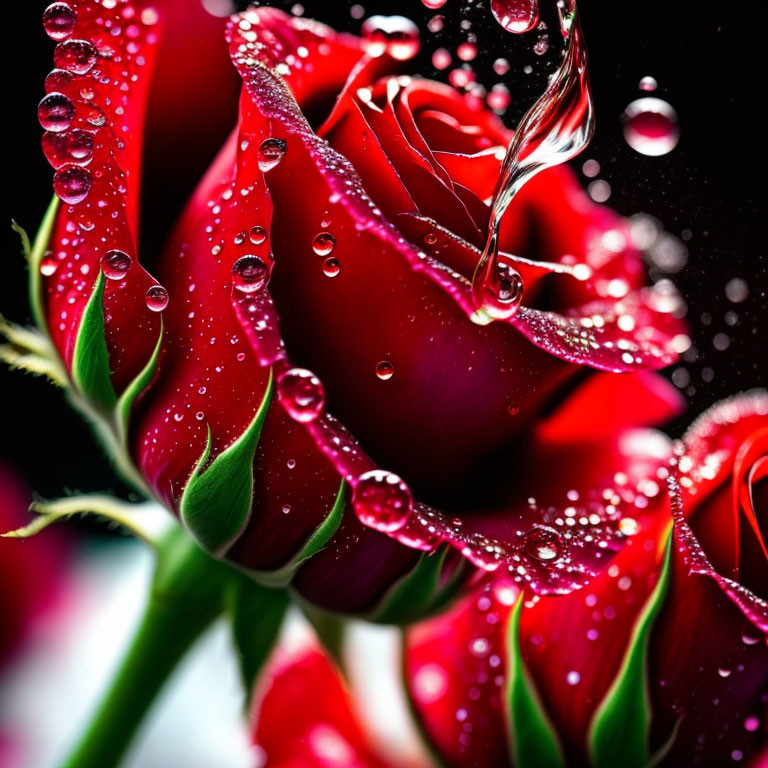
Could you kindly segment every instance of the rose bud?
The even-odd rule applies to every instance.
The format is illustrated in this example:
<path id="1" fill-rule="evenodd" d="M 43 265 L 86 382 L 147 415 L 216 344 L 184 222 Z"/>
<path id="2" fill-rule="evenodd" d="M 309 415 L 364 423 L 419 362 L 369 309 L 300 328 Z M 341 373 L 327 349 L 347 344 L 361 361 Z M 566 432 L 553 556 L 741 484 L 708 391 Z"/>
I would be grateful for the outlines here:
<path id="1" fill-rule="evenodd" d="M 667 467 L 663 461 L 643 461 L 639 450 L 601 466 L 611 474 L 604 495 L 635 494 L 636 516 L 624 526 L 636 529 L 630 542 L 586 589 L 568 595 L 538 598 L 522 591 L 507 577 L 490 580 L 446 614 L 409 629 L 405 647 L 405 676 L 413 707 L 426 735 L 449 766 L 549 765 L 632 766 L 724 766 L 755 758 L 766 745 L 766 695 L 768 678 L 765 527 L 768 393 L 742 395 L 712 408 L 690 428 Z"/>
<path id="2" fill-rule="evenodd" d="M 140 148 L 147 99 L 176 72 L 176 87 L 205 100 L 212 83 L 188 80 L 181 60 L 162 53 L 172 7 L 82 1 L 69 3 L 71 28 L 57 46 L 40 115 L 60 203 L 52 208 L 31 255 L 35 315 L 62 361 L 73 400 L 94 420 L 119 466 L 145 491 L 173 511 L 203 548 L 271 585 L 289 585 L 308 601 L 326 609 L 404 623 L 443 605 L 477 568 L 504 571 L 537 592 L 567 592 L 597 573 L 628 538 L 619 528 L 624 507 L 597 502 L 570 526 L 562 506 L 527 503 L 526 483 L 573 438 L 597 403 L 602 418 L 585 426 L 597 435 L 664 419 L 678 408 L 678 396 L 649 372 L 674 360 L 682 337 L 674 292 L 644 286 L 642 262 L 623 219 L 588 198 L 565 167 L 545 169 L 522 188 L 499 223 L 497 264 L 514 311 L 497 320 L 476 303 L 472 280 L 489 234 L 489 205 L 512 134 L 494 113 L 448 85 L 396 75 L 413 46 L 411 37 L 374 53 L 371 42 L 271 8 L 256 8 L 231 17 L 225 30 L 232 64 L 242 83 L 237 126 L 198 187 L 158 260 L 156 281 L 142 265 L 138 251 Z M 179 146 L 194 155 L 197 123 L 169 113 Z M 178 55 L 200 56 L 192 37 Z M 154 204 L 145 217 L 163 218 L 163 205 Z"/>

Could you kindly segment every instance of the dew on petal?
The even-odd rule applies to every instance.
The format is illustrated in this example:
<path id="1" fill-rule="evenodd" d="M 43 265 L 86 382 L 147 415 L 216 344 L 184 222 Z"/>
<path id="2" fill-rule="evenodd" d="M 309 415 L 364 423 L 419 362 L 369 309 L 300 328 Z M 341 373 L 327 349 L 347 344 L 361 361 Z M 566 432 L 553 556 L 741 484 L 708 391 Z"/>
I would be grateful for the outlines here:
<path id="1" fill-rule="evenodd" d="M 66 203 L 73 205 L 80 203 L 86 198 L 92 185 L 93 180 L 89 171 L 77 165 L 69 165 L 62 168 L 54 174 L 53 184 L 54 190 L 58 197 Z"/>
<path id="2" fill-rule="evenodd" d="M 113 249 L 104 254 L 101 261 L 101 269 L 107 279 L 118 281 L 124 279 L 132 264 L 131 256 L 119 249 Z"/>
<path id="3" fill-rule="evenodd" d="M 554 530 L 542 527 L 537 527 L 530 531 L 526 535 L 524 548 L 527 555 L 537 561 L 544 562 L 554 561 L 561 556 L 563 549 L 563 545 L 562 538 L 558 532 Z"/>
<path id="4" fill-rule="evenodd" d="M 376 364 L 376 374 L 379 379 L 385 381 L 391 379 L 394 373 L 394 367 L 390 360 L 382 360 Z"/>
<path id="5" fill-rule="evenodd" d="M 362 474 L 354 485 L 353 506 L 358 518 L 366 525 L 382 532 L 393 532 L 403 527 L 411 511 L 412 497 L 407 485 L 398 475 L 384 470 L 376 469 Z"/>
<path id="6" fill-rule="evenodd" d="M 148 308 L 155 312 L 161 312 L 167 307 L 169 300 L 169 295 L 167 289 L 160 285 L 154 285 L 149 288 L 146 294 L 145 300 Z"/>
<path id="7" fill-rule="evenodd" d="M 244 293 L 252 293 L 261 290 L 266 283 L 268 275 L 268 268 L 264 261 L 257 255 L 248 254 L 243 256 L 236 261 L 232 268 L 234 288 Z"/>
<path id="8" fill-rule="evenodd" d="M 84 40 L 70 39 L 59 43 L 54 50 L 54 63 L 57 68 L 79 75 L 88 73 L 94 66 L 98 58 L 97 51 L 91 42 Z"/>
<path id="9" fill-rule="evenodd" d="M 283 158 L 285 154 L 287 145 L 284 140 L 276 138 L 268 138 L 263 141 L 259 147 L 257 159 L 259 169 L 263 172 L 268 172 L 277 166 Z"/>
<path id="10" fill-rule="evenodd" d="M 76 12 L 65 2 L 54 2 L 45 9 L 42 19 L 44 29 L 50 38 L 57 41 L 63 40 L 70 35 L 74 29 L 77 17 Z"/>
<path id="11" fill-rule="evenodd" d="M 56 92 L 52 92 L 47 94 L 41 101 L 38 106 L 38 118 L 42 127 L 48 131 L 57 132 L 65 131 L 71 124 L 74 117 L 75 111 L 74 105 L 66 95 Z"/>
<path id="12" fill-rule="evenodd" d="M 306 369 L 298 368 L 291 368 L 280 375 L 277 384 L 278 399 L 291 417 L 298 422 L 307 423 L 316 419 L 323 411 L 325 404 L 325 393 L 322 384 L 315 374 Z"/>
<path id="13" fill-rule="evenodd" d="M 312 247 L 315 253 L 319 256 L 328 256 L 333 250 L 336 244 L 335 238 L 329 232 L 320 232 L 313 238 Z"/>
<path id="14" fill-rule="evenodd" d="M 326 277 L 335 277 L 341 272 L 341 266 L 339 260 L 333 257 L 329 257 L 324 260 L 322 268 L 323 272 Z"/>

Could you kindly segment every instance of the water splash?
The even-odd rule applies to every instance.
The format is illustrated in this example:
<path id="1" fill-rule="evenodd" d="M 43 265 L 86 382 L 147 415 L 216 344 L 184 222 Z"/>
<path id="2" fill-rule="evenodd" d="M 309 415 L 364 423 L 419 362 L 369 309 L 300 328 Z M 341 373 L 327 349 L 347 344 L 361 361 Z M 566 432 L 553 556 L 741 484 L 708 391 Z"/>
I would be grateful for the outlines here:
<path id="1" fill-rule="evenodd" d="M 539 172 L 572 159 L 585 148 L 594 131 L 594 110 L 588 77 L 586 55 L 574 0 L 558 4 L 561 31 L 566 41 L 565 57 L 547 89 L 522 119 L 508 148 L 492 203 L 487 241 L 473 278 L 473 295 L 477 311 L 472 318 L 481 324 L 514 316 L 520 304 L 523 286 L 519 274 L 500 260 L 498 239 L 501 220 L 512 200 L 529 179 Z"/>

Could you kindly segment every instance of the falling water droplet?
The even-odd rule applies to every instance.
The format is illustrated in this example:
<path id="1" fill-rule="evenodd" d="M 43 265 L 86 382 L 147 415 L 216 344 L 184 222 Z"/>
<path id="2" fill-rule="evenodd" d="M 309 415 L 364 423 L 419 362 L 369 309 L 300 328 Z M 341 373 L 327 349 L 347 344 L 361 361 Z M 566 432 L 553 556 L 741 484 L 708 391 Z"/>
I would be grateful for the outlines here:
<path id="1" fill-rule="evenodd" d="M 489 92 L 486 99 L 488 106 L 496 112 L 500 113 L 505 111 L 508 107 L 510 103 L 510 94 L 506 85 L 500 83 L 493 86 Z"/>
<path id="2" fill-rule="evenodd" d="M 335 238 L 329 232 L 320 232 L 313 238 L 312 247 L 315 253 L 320 256 L 328 256 L 333 250 L 336 244 Z"/>
<path id="3" fill-rule="evenodd" d="M 54 191 L 61 200 L 69 204 L 74 205 L 83 201 L 87 196 L 92 184 L 92 175 L 85 169 L 76 165 L 68 165 L 58 170 L 54 176 L 53 183 Z"/>
<path id="4" fill-rule="evenodd" d="M 46 95 L 41 101 L 38 106 L 38 118 L 41 125 L 44 129 L 54 132 L 61 132 L 67 129 L 70 125 L 74 117 L 75 111 L 74 105 L 68 97 L 61 93 L 53 92 Z"/>
<path id="5" fill-rule="evenodd" d="M 286 143 L 283 139 L 269 138 L 263 141 L 260 146 L 258 152 L 258 167 L 263 172 L 268 172 L 277 166 L 284 157 L 286 150 Z"/>
<path id="6" fill-rule="evenodd" d="M 323 272 L 326 277 L 335 277 L 341 272 L 341 266 L 339 260 L 333 257 L 328 257 L 323 263 Z"/>
<path id="7" fill-rule="evenodd" d="M 386 53 L 393 58 L 401 61 L 413 58 L 419 50 L 420 44 L 420 37 L 418 28 L 414 22 L 403 16 L 389 16 L 373 15 L 362 24 L 363 47 L 367 54 L 373 57 L 379 57 Z"/>
<path id="8" fill-rule="evenodd" d="M 146 294 L 146 303 L 148 308 L 155 312 L 161 312 L 167 307 L 169 300 L 169 295 L 167 290 L 161 285 L 154 285 L 149 288 Z"/>
<path id="9" fill-rule="evenodd" d="M 322 413 L 325 403 L 325 393 L 321 382 L 311 371 L 300 368 L 292 368 L 281 374 L 277 383 L 277 392 L 279 401 L 294 420 L 304 423 L 312 422 Z"/>
<path id="10" fill-rule="evenodd" d="M 562 538 L 558 532 L 549 528 L 538 527 L 528 532 L 526 536 L 524 548 L 527 555 L 533 559 L 542 562 L 548 562 L 553 561 L 561 556 L 563 548 Z"/>
<path id="11" fill-rule="evenodd" d="M 491 0 L 491 10 L 498 23 L 508 31 L 517 34 L 521 34 L 532 30 L 538 22 L 538 4 L 536 0 Z"/>
<path id="12" fill-rule="evenodd" d="M 445 48 L 437 48 L 432 55 L 432 63 L 435 69 L 443 70 L 450 66 L 452 59 L 450 52 Z"/>
<path id="13" fill-rule="evenodd" d="M 397 474 L 375 468 L 361 475 L 354 486 L 353 506 L 358 518 L 366 525 L 382 532 L 393 532 L 403 527 L 411 511 L 412 497 L 407 485 Z"/>
<path id="14" fill-rule="evenodd" d="M 379 379 L 385 381 L 391 379 L 394 373 L 394 367 L 390 360 L 382 360 L 376 364 L 376 374 Z"/>
<path id="15" fill-rule="evenodd" d="M 131 267 L 132 261 L 131 257 L 122 250 L 114 249 L 107 252 L 103 257 L 101 263 L 102 270 L 106 278 L 113 280 L 122 280 L 126 275 Z"/>
<path id="16" fill-rule="evenodd" d="M 69 36 L 73 32 L 77 17 L 76 12 L 65 2 L 54 2 L 45 9 L 42 19 L 44 28 L 49 37 L 54 40 L 59 41 Z"/>
<path id="17" fill-rule="evenodd" d="M 264 227 L 258 225 L 253 227 L 249 231 L 249 238 L 252 244 L 259 245 L 266 241 L 267 233 Z"/>
<path id="18" fill-rule="evenodd" d="M 59 43 L 54 50 L 54 63 L 56 67 L 76 74 L 85 74 L 91 70 L 96 62 L 98 57 L 96 50 L 92 43 L 86 40 L 69 39 Z"/>
<path id="19" fill-rule="evenodd" d="M 655 90 L 658 86 L 657 82 L 654 77 L 648 76 L 644 76 L 639 82 L 639 89 L 647 92 L 651 92 Z"/>
<path id="20" fill-rule="evenodd" d="M 236 260 L 232 268 L 234 288 L 244 293 L 251 293 L 261 290 L 265 285 L 268 275 L 268 268 L 264 261 L 257 255 L 247 254 Z"/>
<path id="21" fill-rule="evenodd" d="M 622 115 L 623 135 L 627 143 L 636 151 L 647 156 L 660 156 L 669 153 L 679 142 L 679 131 L 677 113 L 666 101 L 653 97 L 644 97 L 629 104 Z"/>
<path id="22" fill-rule="evenodd" d="M 473 290 L 476 306 L 483 311 L 485 315 L 495 320 L 507 319 L 516 313 L 520 305 L 523 294 L 523 282 L 519 273 L 508 265 L 501 262 L 488 261 L 488 274 L 473 282 Z"/>

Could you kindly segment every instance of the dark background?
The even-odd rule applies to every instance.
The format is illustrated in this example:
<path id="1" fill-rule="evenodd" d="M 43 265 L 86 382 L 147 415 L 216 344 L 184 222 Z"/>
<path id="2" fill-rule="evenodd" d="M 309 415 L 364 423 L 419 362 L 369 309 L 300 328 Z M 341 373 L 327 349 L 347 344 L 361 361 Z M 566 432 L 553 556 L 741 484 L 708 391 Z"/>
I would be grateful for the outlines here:
<path id="1" fill-rule="evenodd" d="M 677 435 L 694 415 L 722 397 L 766 382 L 768 256 L 766 252 L 766 214 L 763 206 L 765 121 L 757 116 L 765 110 L 764 47 L 750 30 L 763 27 L 763 15 L 757 3 L 708 4 L 662 0 L 630 3 L 583 0 L 580 7 L 587 44 L 597 116 L 596 138 L 575 164 L 577 169 L 587 157 L 597 159 L 613 192 L 607 203 L 623 214 L 650 213 L 660 219 L 666 230 L 678 236 L 690 231 L 688 267 L 672 278 L 686 298 L 697 358 L 680 363 L 691 379 L 683 389 L 690 404 L 689 413 L 667 428 Z M 59 496 L 65 489 L 91 491 L 112 489 L 124 493 L 83 421 L 46 380 L 0 369 L 0 459 L 16 467 L 40 495 Z M 52 171 L 42 156 L 36 110 L 52 60 L 53 43 L 44 35 L 39 17 L 47 3 L 24 0 L 6 9 L 4 34 L 7 130 L 3 166 L 7 224 L 13 216 L 33 235 L 50 198 Z M 551 52 L 540 58 L 530 50 L 536 34 L 521 38 L 503 34 L 482 5 L 449 0 L 439 12 L 446 16 L 445 30 L 437 36 L 424 32 L 422 50 L 413 67 L 422 74 L 436 75 L 429 62 L 435 47 L 454 49 L 469 33 L 458 28 L 461 17 L 476 21 L 473 30 L 481 52 L 475 64 L 479 77 L 487 86 L 504 79 L 514 96 L 506 120 L 512 126 L 544 87 L 547 74 L 555 68 L 558 33 L 546 0 L 542 4 L 542 16 L 550 22 Z M 663 157 L 644 157 L 628 147 L 622 138 L 619 116 L 630 101 L 640 97 L 639 79 L 650 74 L 660 83 L 655 95 L 668 101 L 679 114 L 681 137 L 677 148 Z M 28 321 L 25 269 L 17 237 L 7 225 L 4 253 L 0 261 L 0 312 L 16 322 Z M 350 18 L 346 1 L 305 1 L 306 15 L 355 32 L 361 23 Z M 421 25 L 436 12 L 426 10 L 419 0 L 362 2 L 368 12 L 403 13 Z M 723 286 L 734 276 L 748 281 L 749 299 L 735 306 L 726 299 Z M 157 249 L 165 232 L 145 216 L 145 254 Z M 489 65 L 501 54 L 513 65 L 505 78 L 494 75 Z M 179 207 L 190 190 L 182 184 L 166 196 L 167 207 Z M 723 331 L 732 339 L 727 350 L 715 350 L 712 338 Z M 714 372 L 711 382 L 701 379 L 704 368 Z M 733 326 L 724 319 L 728 311 L 738 315 Z M 530 75 L 523 72 L 524 65 L 534 66 Z"/>

